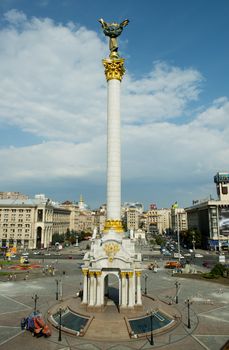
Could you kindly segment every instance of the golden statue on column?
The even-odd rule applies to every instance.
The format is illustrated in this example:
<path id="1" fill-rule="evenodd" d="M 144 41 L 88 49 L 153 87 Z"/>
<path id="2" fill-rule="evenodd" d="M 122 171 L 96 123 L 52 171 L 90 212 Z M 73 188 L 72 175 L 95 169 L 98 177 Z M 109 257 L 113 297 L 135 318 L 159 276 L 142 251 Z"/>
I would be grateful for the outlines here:
<path id="1" fill-rule="evenodd" d="M 125 20 L 119 24 L 115 22 L 109 23 L 105 22 L 103 19 L 99 19 L 100 24 L 101 23 L 103 30 L 104 34 L 110 38 L 109 46 L 110 50 L 110 57 L 111 59 L 115 58 L 119 58 L 118 49 L 118 43 L 117 38 L 122 32 L 124 27 L 128 25 L 129 21 L 128 19 Z"/>

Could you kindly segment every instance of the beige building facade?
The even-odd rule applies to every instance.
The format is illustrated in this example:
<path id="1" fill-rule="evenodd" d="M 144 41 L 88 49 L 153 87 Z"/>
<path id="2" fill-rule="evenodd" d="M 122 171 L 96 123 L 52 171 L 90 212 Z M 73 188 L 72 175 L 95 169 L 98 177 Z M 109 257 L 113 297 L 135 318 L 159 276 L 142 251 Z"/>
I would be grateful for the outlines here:
<path id="1" fill-rule="evenodd" d="M 157 210 L 157 224 L 158 232 L 159 234 L 163 234 L 167 232 L 166 231 L 170 229 L 170 224 L 171 210 L 166 208 L 162 208 Z"/>
<path id="2" fill-rule="evenodd" d="M 46 199 L 36 198 L 34 199 L 21 200 L 19 199 L 4 199 L 0 200 L 0 247 L 15 247 L 25 249 L 48 248 L 51 243 L 53 233 L 65 233 L 69 227 L 70 219 L 70 212 L 53 205 L 51 201 Z"/>
<path id="3" fill-rule="evenodd" d="M 70 230 L 72 230 L 78 232 L 86 232 L 92 234 L 93 230 L 95 226 L 95 212 L 88 209 L 86 204 L 84 202 L 82 196 L 80 196 L 80 201 L 76 203 L 71 202 L 69 201 L 65 201 L 65 202 L 61 204 L 61 209 L 65 209 L 70 211 Z"/>
<path id="4" fill-rule="evenodd" d="M 186 231 L 188 228 L 187 213 L 185 209 L 183 208 L 171 208 L 171 229 L 174 231 L 178 231 L 176 230 L 182 231 Z"/>
<path id="5" fill-rule="evenodd" d="M 134 207 L 129 207 L 126 211 L 124 215 L 124 222 L 127 230 L 135 230 L 139 229 L 139 219 L 140 215 L 139 210 Z"/>

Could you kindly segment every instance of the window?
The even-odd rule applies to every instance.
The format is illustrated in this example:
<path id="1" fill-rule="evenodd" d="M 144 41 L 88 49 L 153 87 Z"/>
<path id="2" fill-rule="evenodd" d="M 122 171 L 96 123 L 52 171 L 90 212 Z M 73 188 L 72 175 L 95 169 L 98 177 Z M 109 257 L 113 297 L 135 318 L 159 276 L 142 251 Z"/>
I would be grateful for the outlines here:
<path id="1" fill-rule="evenodd" d="M 43 210 L 42 209 L 38 209 L 37 216 L 37 221 L 43 221 Z"/>

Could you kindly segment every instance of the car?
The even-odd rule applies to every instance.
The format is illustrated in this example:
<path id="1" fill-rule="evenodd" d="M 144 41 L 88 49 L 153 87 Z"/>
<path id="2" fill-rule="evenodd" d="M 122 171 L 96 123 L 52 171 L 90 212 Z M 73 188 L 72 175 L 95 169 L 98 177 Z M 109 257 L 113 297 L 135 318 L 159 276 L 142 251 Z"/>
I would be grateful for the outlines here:
<path id="1" fill-rule="evenodd" d="M 49 252 L 44 253 L 45 256 L 50 256 L 52 254 Z"/>
<path id="2" fill-rule="evenodd" d="M 34 251 L 33 254 L 35 255 L 39 255 L 40 253 L 40 251 Z"/>
<path id="3" fill-rule="evenodd" d="M 185 253 L 184 256 L 187 257 L 191 256 L 191 254 L 189 253 Z"/>
<path id="4" fill-rule="evenodd" d="M 172 269 L 177 268 L 181 268 L 182 266 L 180 262 L 176 261 L 170 261 L 166 262 L 166 263 L 164 267 L 167 268 Z"/>
<path id="5" fill-rule="evenodd" d="M 179 253 L 174 253 L 174 258 L 177 258 L 184 259 L 184 256 Z"/>
<path id="6" fill-rule="evenodd" d="M 210 268 L 210 263 L 206 261 L 204 261 L 202 265 L 203 267 Z"/>
<path id="7" fill-rule="evenodd" d="M 168 251 L 164 251 L 163 254 L 165 256 L 171 256 L 172 254 Z"/>
<path id="8" fill-rule="evenodd" d="M 196 255 L 195 253 L 195 258 L 203 258 L 203 255 L 198 253 Z"/>
<path id="9" fill-rule="evenodd" d="M 24 252 L 23 251 L 22 256 L 26 256 L 25 257 L 29 255 L 29 253 L 28 252 Z"/>

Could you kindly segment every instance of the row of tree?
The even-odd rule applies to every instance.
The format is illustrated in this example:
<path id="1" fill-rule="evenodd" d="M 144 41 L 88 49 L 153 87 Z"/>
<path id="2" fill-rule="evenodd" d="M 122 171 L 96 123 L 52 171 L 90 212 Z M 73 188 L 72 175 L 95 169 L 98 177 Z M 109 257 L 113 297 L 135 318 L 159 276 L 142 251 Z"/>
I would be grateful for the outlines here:
<path id="1" fill-rule="evenodd" d="M 66 233 L 62 234 L 56 233 L 53 234 L 52 239 L 52 245 L 55 245 L 57 242 L 62 244 L 71 245 L 81 241 L 85 239 L 89 236 L 92 235 L 88 232 L 83 232 L 85 231 L 78 232 L 74 230 L 71 230 L 67 229 Z"/>

